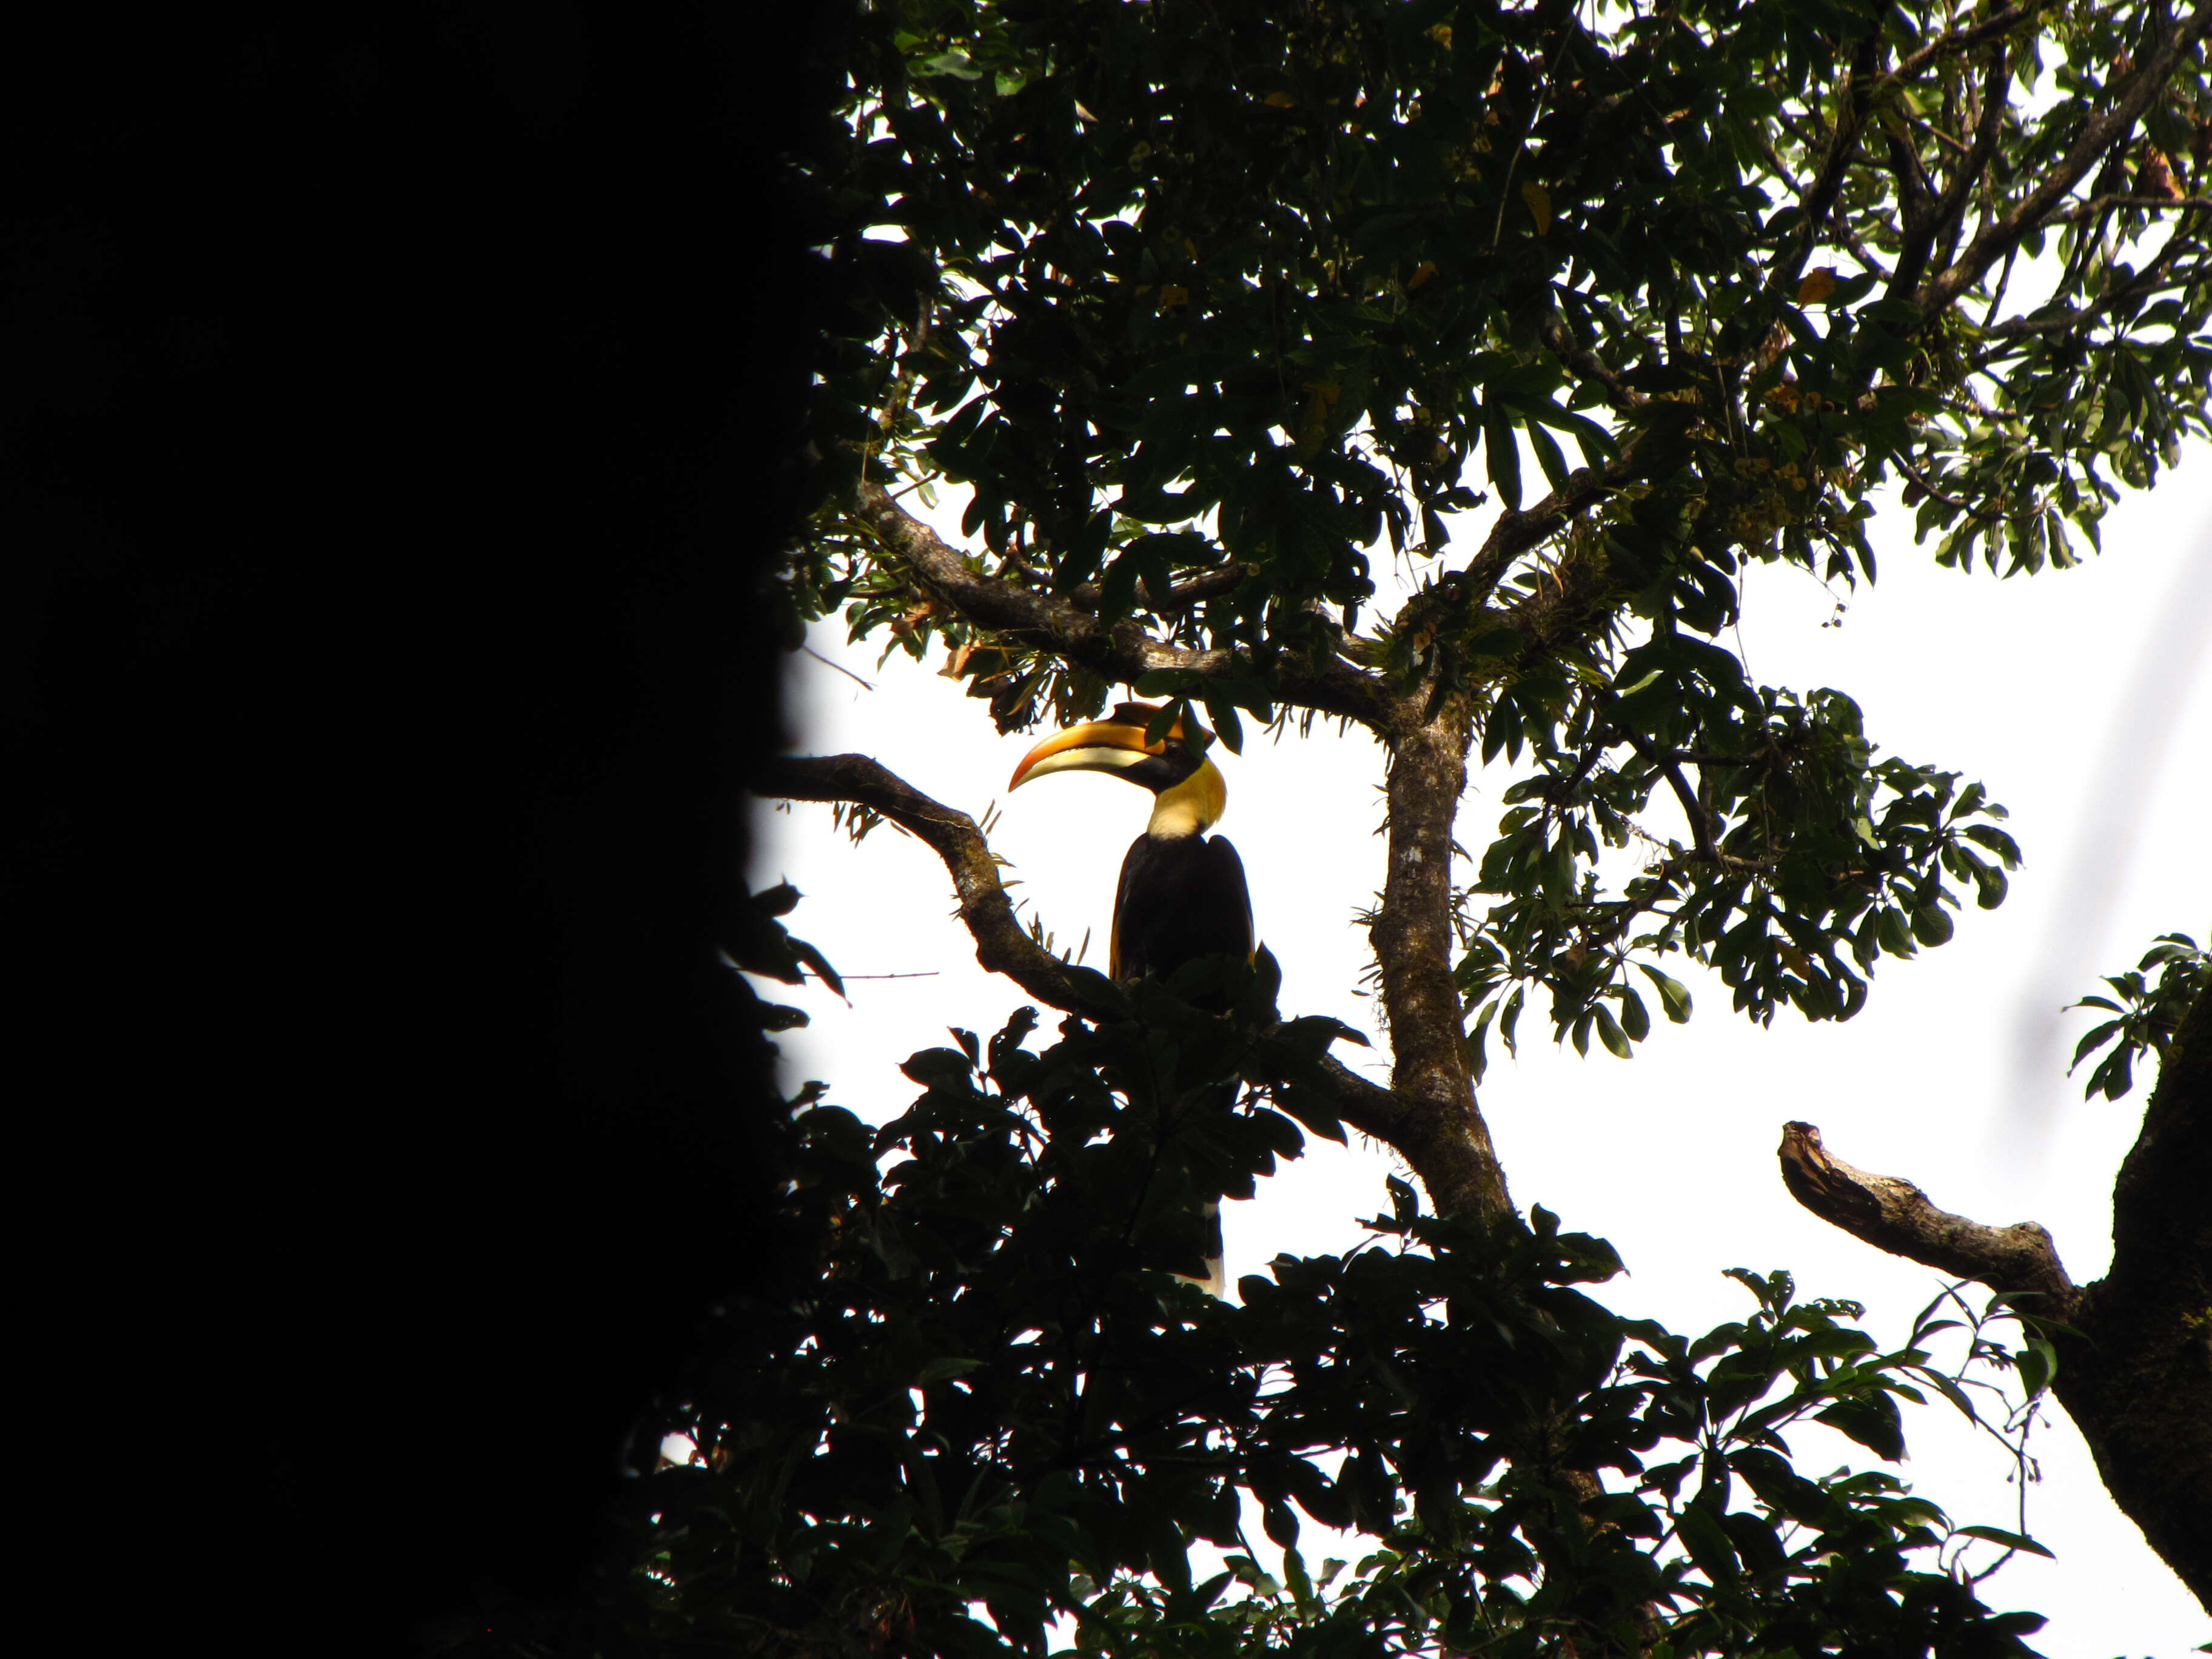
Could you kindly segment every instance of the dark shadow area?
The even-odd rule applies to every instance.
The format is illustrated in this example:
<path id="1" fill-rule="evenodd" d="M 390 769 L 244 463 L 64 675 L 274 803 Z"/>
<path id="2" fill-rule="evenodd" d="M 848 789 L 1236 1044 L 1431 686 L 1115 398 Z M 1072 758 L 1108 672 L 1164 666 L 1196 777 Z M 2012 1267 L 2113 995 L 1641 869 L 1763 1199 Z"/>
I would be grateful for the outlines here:
<path id="1" fill-rule="evenodd" d="M 813 206 L 783 159 L 818 146 L 835 85 L 839 7 L 799 7 L 771 37 L 744 8 L 489 4 L 88 16 L 5 54 L 11 191 L 4 407 L 7 902 L 21 1031 L 9 1092 L 31 1222 L 40 1452 L 58 1483 L 51 1522 L 88 1641 L 190 1632 L 223 1650 L 405 1652 L 426 1621 L 568 1644 L 628 1428 L 689 1350 L 708 1306 L 771 1263 L 778 1118 L 750 994 L 714 957 L 740 902 L 747 775 L 778 743 L 774 556 L 808 500 L 803 416 L 828 291 Z"/>

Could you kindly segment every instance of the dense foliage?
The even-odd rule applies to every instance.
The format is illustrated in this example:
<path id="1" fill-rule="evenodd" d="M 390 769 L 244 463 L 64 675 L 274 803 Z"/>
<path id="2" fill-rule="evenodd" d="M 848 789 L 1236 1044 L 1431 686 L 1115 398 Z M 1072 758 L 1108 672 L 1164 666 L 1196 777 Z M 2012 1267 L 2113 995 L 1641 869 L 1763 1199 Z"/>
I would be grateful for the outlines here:
<path id="1" fill-rule="evenodd" d="M 1200 1253 L 1194 1199 L 1242 1193 L 1303 1144 L 1300 1128 L 1255 1091 L 1235 1111 L 1218 1110 L 1215 1079 L 1240 1073 L 1340 1136 L 1298 1079 L 1329 1033 L 1313 1022 L 1274 1026 L 1262 967 L 1231 1018 L 1205 1017 L 1146 986 L 1127 1023 L 1067 1025 L 1040 1052 L 1030 1009 L 985 1044 L 966 1032 L 906 1066 L 925 1092 L 881 1131 L 831 1107 L 801 1118 L 797 1203 L 816 1249 L 800 1297 L 732 1305 L 724 1364 L 703 1376 L 678 1419 L 696 1437 L 699 1460 L 646 1483 L 647 1592 L 640 1624 L 653 1642 L 760 1652 L 980 1656 L 1063 1645 L 1110 1655 L 1213 1653 L 2017 1653 L 2037 1617 L 1987 1610 L 1955 1559 L 1972 1540 L 2034 1547 L 2001 1528 L 1960 1528 L 1886 1472 L 1799 1473 L 1786 1436 L 1816 1418 L 1887 1459 L 1904 1452 L 1898 1403 L 1937 1389 L 1972 1415 L 1974 1400 L 1929 1358 L 1947 1322 L 1930 1310 L 1896 1350 L 1881 1352 L 1845 1302 L 1796 1303 L 1788 1274 L 1736 1273 L 1753 1300 L 1747 1317 L 1692 1340 L 1611 1312 L 1575 1287 L 1618 1271 L 1601 1241 L 1561 1232 L 1540 1208 L 1512 1248 L 1432 1215 L 1397 1181 L 1370 1246 L 1341 1257 L 1279 1258 L 1228 1305 L 1173 1275 Z M 2039 1388 L 2048 1346 L 2009 1354 L 1976 1331 L 1969 1359 L 2019 1367 Z M 1349 1559 L 1309 1562 L 1314 1522 Z"/>
<path id="2" fill-rule="evenodd" d="M 2204 416 L 2203 212 L 2188 181 L 2212 139 L 2195 40 L 2144 88 L 2168 17 L 2156 5 L 1694 4 L 1613 10 L 1400 0 L 1294 5 L 889 5 L 871 13 L 856 71 L 845 259 L 875 280 L 886 336 L 861 325 L 822 410 L 872 477 L 967 484 L 972 568 L 1196 649 L 1234 653 L 1234 670 L 1156 673 L 1142 691 L 1201 698 L 1232 746 L 1244 714 L 1276 717 L 1285 665 L 1347 661 L 1436 701 L 1465 691 L 1484 756 L 1534 762 L 1477 884 L 1507 902 L 1469 915 L 1462 991 L 1509 1021 L 1522 987 L 1547 988 L 1559 1024 L 1623 1048 L 1648 1023 L 1631 958 L 1680 951 L 1717 968 L 1748 1012 L 1848 1016 L 1876 962 L 1947 939 L 1961 892 L 1996 903 L 2015 853 L 1984 800 L 1941 770 L 1876 757 L 1848 696 L 1757 686 L 1729 646 L 1743 562 L 1791 564 L 1845 583 L 1874 574 L 1864 527 L 1881 486 L 1897 483 L 1942 561 L 2022 572 L 2072 561 L 2120 483 L 2147 484 Z M 1101 675 L 945 606 L 858 525 L 817 542 L 806 605 L 856 599 L 855 625 L 945 643 L 1005 726 L 1097 710 L 1111 690 Z M 1647 811 L 1678 816 L 1674 859 L 1596 868 Z M 1489 501 L 1522 526 L 1469 558 L 1454 523 Z M 1377 560 L 1395 561 L 1419 590 L 1395 615 L 1372 611 Z"/>
<path id="3" fill-rule="evenodd" d="M 880 1132 L 819 1103 L 798 1118 L 797 1224 L 811 1251 L 777 1291 L 731 1305 L 718 1352 L 670 1417 L 701 1449 L 639 1494 L 649 1639 L 744 1651 L 865 1655 L 1266 1650 L 1514 1654 L 2008 1654 L 2036 1620 L 1984 1608 L 1956 1547 L 1976 1536 L 1879 1471 L 1807 1475 L 1784 1432 L 1814 1418 L 1886 1459 L 1902 1451 L 1896 1401 L 1930 1387 L 1972 1408 L 1926 1347 L 1936 1316 L 1886 1352 L 1842 1303 L 1796 1304 L 1785 1274 L 1741 1273 L 1752 1315 L 1692 1341 L 1614 1314 L 1577 1288 L 1615 1270 L 1608 1248 L 1513 1209 L 1468 1088 L 1535 995 L 1561 1038 L 1628 1055 L 1661 1013 L 1689 1018 L 1685 964 L 1712 970 L 1750 1018 L 1851 1017 L 1880 963 L 1945 942 L 1964 898 L 1999 904 L 2018 853 L 1981 786 L 1881 751 L 1843 690 L 1759 684 L 1734 643 L 1749 565 L 1845 586 L 1876 577 L 1867 520 L 1892 498 L 1946 565 L 2021 575 L 2075 561 L 2120 484 L 2147 485 L 2205 417 L 2206 12 L 2178 18 L 2160 0 L 1971 5 L 1944 0 L 1704 0 L 1586 7 L 1556 0 L 880 0 L 861 14 L 825 244 L 848 312 L 814 413 L 830 495 L 792 569 L 793 610 L 946 660 L 1005 732 L 1095 714 L 1127 683 L 1241 743 L 1245 722 L 1359 721 L 1388 748 L 1389 882 L 1370 921 L 1395 1071 L 1359 1107 L 1429 1190 L 1399 1183 L 1369 1249 L 1274 1264 L 1221 1304 L 1175 1278 L 1200 1251 L 1195 1210 L 1354 1118 L 1323 1021 L 1278 1022 L 1267 962 L 1195 1013 L 1190 982 L 1124 990 L 1054 964 L 1071 1018 L 1041 1050 L 1033 1018 L 909 1062 L 921 1099 Z M 1503 820 L 1454 884 L 1454 812 L 1471 763 L 1515 768 Z M 2055 1350 L 2038 1334 L 2008 1353 L 1970 1322 L 1967 1357 L 2040 1392 Z M 2130 983 L 2116 1054 L 2156 1046 L 2178 1008 Z M 1348 1530 L 1345 1563 L 1310 1565 L 1297 1547 L 1309 1523 Z M 906 509 L 965 489 L 957 545 Z M 960 877 L 971 928 L 988 877 Z"/>

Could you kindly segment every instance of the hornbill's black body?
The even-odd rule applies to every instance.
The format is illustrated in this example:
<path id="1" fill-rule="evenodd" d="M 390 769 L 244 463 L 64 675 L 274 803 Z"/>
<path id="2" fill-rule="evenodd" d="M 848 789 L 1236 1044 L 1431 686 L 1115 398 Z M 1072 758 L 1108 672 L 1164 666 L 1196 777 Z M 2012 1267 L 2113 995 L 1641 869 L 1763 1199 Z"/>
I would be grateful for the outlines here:
<path id="1" fill-rule="evenodd" d="M 1176 722 L 1156 740 L 1147 732 L 1162 711 L 1147 704 L 1121 704 L 1109 719 L 1067 729 L 1035 747 L 1016 769 L 1011 787 L 1055 770 L 1107 770 L 1153 791 L 1156 804 L 1146 831 L 1131 845 L 1121 866 L 1114 912 L 1109 972 L 1120 983 L 1170 975 L 1188 962 L 1215 954 L 1250 959 L 1256 945 L 1249 896 L 1242 862 L 1229 841 L 1206 834 L 1225 806 L 1225 781 Z M 1213 1230 L 1205 1285 L 1218 1296 L 1224 1290 L 1215 1206 L 1206 1212 Z M 1222 1091 L 1224 1106 L 1236 1097 L 1233 1083 Z"/>
<path id="2" fill-rule="evenodd" d="M 1247 884 L 1240 857 L 1226 838 L 1194 834 L 1164 839 L 1147 832 L 1133 841 L 1123 861 L 1115 901 L 1110 971 L 1117 981 L 1129 983 L 1149 975 L 1164 978 L 1190 961 L 1206 955 L 1231 954 L 1249 958 L 1254 948 L 1253 925 Z"/>

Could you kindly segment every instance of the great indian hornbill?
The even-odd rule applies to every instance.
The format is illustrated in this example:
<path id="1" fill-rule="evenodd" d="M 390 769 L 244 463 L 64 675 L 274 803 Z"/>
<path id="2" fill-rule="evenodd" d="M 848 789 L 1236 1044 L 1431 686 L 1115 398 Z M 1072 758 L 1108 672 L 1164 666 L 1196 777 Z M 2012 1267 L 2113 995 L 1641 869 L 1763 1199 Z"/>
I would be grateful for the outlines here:
<path id="1" fill-rule="evenodd" d="M 1189 742 L 1180 719 L 1158 740 L 1147 735 L 1161 708 L 1143 703 L 1123 703 L 1108 719 L 1066 729 L 1038 744 L 1024 757 L 1012 775 L 1010 789 L 1041 775 L 1078 769 L 1109 772 L 1154 792 L 1155 804 L 1146 831 L 1133 842 L 1122 863 L 1114 910 L 1109 949 L 1109 974 L 1119 983 L 1169 975 L 1188 962 L 1213 954 L 1250 959 L 1255 941 L 1249 895 L 1241 860 L 1227 839 L 1206 834 L 1225 809 L 1226 787 L 1219 769 Z M 1218 1297 L 1225 1290 L 1217 1206 L 1206 1207 L 1211 1242 L 1203 1285 Z"/>

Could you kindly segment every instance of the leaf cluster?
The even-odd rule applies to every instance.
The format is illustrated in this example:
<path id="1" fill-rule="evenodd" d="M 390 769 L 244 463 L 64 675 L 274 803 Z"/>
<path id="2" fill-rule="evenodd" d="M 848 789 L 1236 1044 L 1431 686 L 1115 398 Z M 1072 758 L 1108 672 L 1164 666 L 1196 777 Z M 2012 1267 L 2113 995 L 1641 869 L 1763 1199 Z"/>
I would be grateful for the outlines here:
<path id="1" fill-rule="evenodd" d="M 1898 1403 L 1930 1384 L 1973 1410 L 1923 1346 L 1937 1321 L 1887 1353 L 1852 1324 L 1854 1304 L 1796 1301 L 1787 1275 L 1737 1274 L 1757 1301 L 1752 1316 L 1692 1340 L 1611 1311 L 1581 1288 L 1619 1272 L 1612 1249 L 1542 1212 L 1504 1240 L 1423 1213 L 1413 1188 L 1395 1180 L 1370 1245 L 1340 1256 L 1282 1257 L 1240 1282 L 1241 1306 L 1218 1302 L 1181 1278 L 1204 1248 L 1200 1212 L 1301 1151 L 1299 1077 L 1341 1030 L 1273 1024 L 1266 972 L 1176 990 L 1213 996 L 1228 1012 L 1208 1014 L 1152 986 L 1125 1024 L 1067 1022 L 1044 1048 L 1028 1009 L 986 1043 L 965 1031 L 907 1063 L 921 1097 L 880 1131 L 827 1105 L 798 1119 L 792 1199 L 819 1267 L 796 1298 L 733 1304 L 721 1317 L 715 1356 L 667 1418 L 699 1450 L 635 1487 L 635 1635 L 692 1651 L 863 1656 L 1223 1653 L 1735 1654 L 1851 1650 L 1967 1655 L 2019 1654 L 2033 1616 L 1991 1613 L 1942 1548 L 1970 1534 L 1880 1469 L 1805 1475 L 1784 1437 L 1817 1420 L 1890 1461 L 1904 1455 Z M 1319 1526 L 1346 1559 L 1310 1569 L 1300 1547 Z"/>
<path id="2" fill-rule="evenodd" d="M 2212 123 L 2197 27 L 2147 2 L 1974 10 L 1942 0 L 1721 0 L 1600 10 L 1492 0 L 884 0 L 866 9 L 854 50 L 832 264 L 854 307 L 816 413 L 834 465 L 932 502 L 940 484 L 964 488 L 963 571 L 1206 660 L 1128 677 L 1144 695 L 1201 705 L 1225 739 L 1322 708 L 1298 684 L 1352 673 L 1378 734 L 1456 710 L 1490 763 L 1533 761 L 1472 886 L 1504 902 L 1460 918 L 1474 1058 L 1540 983 L 1560 1036 L 1624 1052 L 1650 1027 L 1643 986 L 1686 1012 L 1655 957 L 1676 949 L 1715 968 L 1745 1014 L 1847 1018 L 1863 1003 L 1874 963 L 1948 939 L 1956 883 L 1994 905 L 2018 856 L 1984 798 L 1942 771 L 1876 757 L 1845 695 L 1753 686 L 1732 642 L 1749 564 L 1848 585 L 1876 574 L 1866 530 L 1879 490 L 1894 485 L 1945 562 L 2013 573 L 2070 562 L 2121 484 L 2147 485 L 2206 418 L 2206 233 Z M 800 605 L 921 658 L 936 647 L 1006 731 L 1095 714 L 1115 687 L 1048 630 L 988 626 L 930 583 L 841 495 L 819 519 L 793 577 Z M 1481 505 L 1504 510 L 1478 548 L 1454 529 Z M 1641 821 L 1656 790 L 1678 803 L 1679 832 Z M 1411 596 L 1393 610 L 1379 580 L 1386 560 Z"/>
<path id="3" fill-rule="evenodd" d="M 2113 996 L 2090 994 L 2072 1006 L 2098 1009 L 2115 1016 L 2095 1025 L 2079 1041 L 2069 1074 L 2103 1048 L 2112 1048 L 2094 1068 L 2085 1089 L 2085 1099 L 2101 1094 L 2116 1102 L 2132 1089 L 2134 1065 L 2147 1054 L 2165 1060 L 2185 1014 L 2212 983 L 2212 954 L 2198 947 L 2189 935 L 2178 933 L 2160 936 L 2132 971 L 2105 977 Z"/>
<path id="4" fill-rule="evenodd" d="M 902 0 L 871 8 L 857 54 L 837 255 L 863 305 L 820 419 L 882 469 L 968 484 L 985 568 L 1070 594 L 1093 582 L 1108 618 L 1133 614 L 1258 659 L 1318 645 L 1317 605 L 1351 631 L 1376 550 L 1443 554 L 1449 517 L 1490 496 L 1516 510 L 1531 497 L 1526 463 L 1554 490 L 1676 404 L 1692 416 L 1668 474 L 1646 481 L 1690 525 L 1691 562 L 1748 554 L 1847 575 L 1869 567 L 1862 523 L 1884 477 L 1905 483 L 1948 562 L 2066 562 L 2069 525 L 2090 536 L 2116 483 L 2145 483 L 2204 418 L 2203 212 L 2191 195 L 2212 132 L 2195 52 L 2056 206 L 2033 196 L 2075 158 L 2169 18 L 2156 6 L 2021 7 L 2005 28 L 1945 3 L 1782 0 L 1583 15 L 1571 7 L 1436 0 L 1132 6 L 1099 0 Z M 2016 265 L 2045 251 L 2059 265 L 2047 302 L 2001 316 Z M 1166 606 L 1174 575 L 1242 566 L 1246 580 L 1196 608 Z M 880 595 L 884 575 L 854 547 L 846 580 Z"/>
<path id="5" fill-rule="evenodd" d="M 1510 1047 L 1528 988 L 1546 988 L 1556 1031 L 1586 1053 L 1591 1033 L 1624 1059 L 1652 1024 L 1636 976 L 1655 988 L 1668 1019 L 1687 1019 L 1691 994 L 1658 964 L 1671 951 L 1717 971 L 1739 1010 L 1765 1024 L 1785 1005 L 1812 1019 L 1847 1018 L 1864 1005 L 1869 974 L 1883 955 L 1906 958 L 1950 939 L 1960 884 L 1984 909 L 2002 902 L 2020 852 L 1979 784 L 1958 787 L 1957 775 L 1875 756 L 1851 699 L 1825 689 L 1805 699 L 1745 681 L 1735 657 L 1690 635 L 1664 635 L 1626 657 L 1613 684 L 1582 683 L 1568 689 L 1565 719 L 1536 729 L 1534 773 L 1504 792 L 1508 809 L 1482 858 L 1464 920 L 1458 982 L 1474 1016 L 1469 1043 L 1479 1076 L 1492 1021 Z M 1597 867 L 1607 854 L 1634 846 L 1646 856 L 1616 895 L 1601 886 Z M 1640 825 L 1656 796 L 1670 801 L 1687 827 L 1662 844 Z M 1471 901 L 1482 893 L 1503 897 L 1477 917 Z"/>

